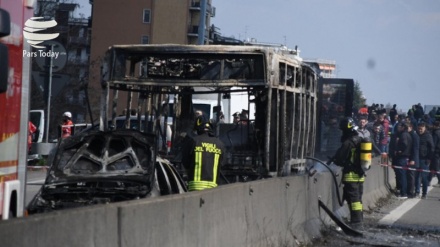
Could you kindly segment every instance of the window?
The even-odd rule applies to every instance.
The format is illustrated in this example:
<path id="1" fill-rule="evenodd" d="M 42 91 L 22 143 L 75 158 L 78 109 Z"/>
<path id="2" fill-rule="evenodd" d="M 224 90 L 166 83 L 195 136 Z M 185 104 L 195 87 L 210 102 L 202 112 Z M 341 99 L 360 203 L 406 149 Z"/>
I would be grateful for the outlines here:
<path id="1" fill-rule="evenodd" d="M 142 36 L 141 39 L 141 44 L 149 44 L 149 36 Z"/>
<path id="2" fill-rule="evenodd" d="M 149 9 L 144 9 L 143 12 L 143 23 L 150 23 L 151 21 L 151 10 Z"/>

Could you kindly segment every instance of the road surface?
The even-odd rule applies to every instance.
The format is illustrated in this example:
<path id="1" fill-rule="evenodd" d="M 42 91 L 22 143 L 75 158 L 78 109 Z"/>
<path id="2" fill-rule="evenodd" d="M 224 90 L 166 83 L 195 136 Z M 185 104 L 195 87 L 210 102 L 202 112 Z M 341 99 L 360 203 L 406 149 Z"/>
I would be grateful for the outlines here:
<path id="1" fill-rule="evenodd" d="M 368 211 L 364 211 L 364 222 L 363 237 L 351 237 L 346 235 L 337 227 L 329 225 L 326 237 L 318 241 L 313 245 L 314 247 L 335 246 L 354 246 L 358 247 L 375 246 L 408 246 L 415 247 L 424 246 L 435 247 L 440 246 L 440 187 L 429 186 L 428 191 L 427 199 L 410 199 L 400 200 L 395 196 L 390 194 L 390 197 L 382 200 L 377 204 L 377 208 Z M 433 178 L 432 185 L 437 184 L 437 180 Z"/>
<path id="2" fill-rule="evenodd" d="M 25 202 L 25 206 L 29 205 L 28 204 L 34 196 L 39 190 L 41 186 L 44 182 L 46 175 L 46 169 L 28 169 L 27 172 L 27 180 L 26 191 Z"/>

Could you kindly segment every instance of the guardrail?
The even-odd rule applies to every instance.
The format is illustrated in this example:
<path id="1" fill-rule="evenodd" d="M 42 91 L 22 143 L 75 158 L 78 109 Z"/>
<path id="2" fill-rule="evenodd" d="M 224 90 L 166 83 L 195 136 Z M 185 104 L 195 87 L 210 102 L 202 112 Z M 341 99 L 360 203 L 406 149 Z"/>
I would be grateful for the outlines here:
<path id="1" fill-rule="evenodd" d="M 37 215 L 0 222 L 0 238 L 8 241 L 8 246 L 42 246 L 104 246 L 108 247 L 143 246 L 179 246 L 183 247 L 230 246 L 295 246 L 301 243 L 310 243 L 311 239 L 320 238 L 323 224 L 332 224 L 330 218 L 319 210 L 318 200 L 322 201 L 329 208 L 341 216 L 350 215 L 346 207 L 340 208 L 336 198 L 331 174 L 324 169 L 311 176 L 293 176 L 261 180 L 245 183 L 234 183 L 203 191 L 141 200 L 102 205 Z M 369 170 L 365 185 L 363 203 L 365 209 L 374 207 L 379 198 L 387 196 L 388 192 L 385 183 L 387 178 L 394 181 L 394 174 L 386 172 L 387 167 L 376 165 Z M 375 158 L 374 163 L 380 163 Z"/>

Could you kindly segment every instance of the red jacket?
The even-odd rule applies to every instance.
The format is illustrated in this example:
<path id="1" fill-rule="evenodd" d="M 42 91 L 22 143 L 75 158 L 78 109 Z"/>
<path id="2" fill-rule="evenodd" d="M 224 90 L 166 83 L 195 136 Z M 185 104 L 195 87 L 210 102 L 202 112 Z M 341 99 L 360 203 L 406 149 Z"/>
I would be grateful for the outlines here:
<path id="1" fill-rule="evenodd" d="M 388 119 L 385 118 L 383 122 L 377 121 L 382 125 L 384 132 L 384 137 L 381 141 L 381 144 L 386 145 L 388 144 L 388 140 L 390 135 L 390 128 Z"/>
<path id="2" fill-rule="evenodd" d="M 28 151 L 30 151 L 32 142 L 32 134 L 36 132 L 37 128 L 33 123 L 29 121 L 28 128 Z"/>
<path id="3" fill-rule="evenodd" d="M 65 121 L 67 122 L 63 122 L 62 129 L 62 138 L 65 138 L 70 136 L 72 132 L 73 122 L 70 120 Z"/>

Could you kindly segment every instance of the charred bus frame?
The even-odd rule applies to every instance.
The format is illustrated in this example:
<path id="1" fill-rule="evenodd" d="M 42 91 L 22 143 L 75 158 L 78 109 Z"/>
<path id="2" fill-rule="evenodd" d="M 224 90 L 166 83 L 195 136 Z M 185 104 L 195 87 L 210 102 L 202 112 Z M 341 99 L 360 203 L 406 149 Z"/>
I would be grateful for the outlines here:
<path id="1" fill-rule="evenodd" d="M 194 117 L 191 101 L 193 95 L 211 93 L 217 96 L 219 107 L 221 101 L 230 98 L 231 93 L 240 92 L 247 94 L 247 109 L 254 108 L 254 116 L 241 123 L 221 123 L 217 120 L 215 126 L 217 135 L 226 144 L 226 161 L 222 168 L 224 174 L 230 179 L 241 181 L 256 179 L 262 176 L 281 176 L 304 171 L 307 156 L 313 156 L 316 136 L 317 94 L 317 85 L 318 77 L 313 68 L 302 62 L 295 50 L 256 46 L 230 46 L 212 45 L 206 46 L 184 45 L 116 45 L 109 48 L 102 70 L 102 85 L 103 89 L 100 127 L 102 131 L 109 128 L 108 124 L 115 120 L 119 101 L 126 102 L 125 109 L 131 108 L 137 102 L 136 108 L 139 113 L 139 124 L 142 116 L 149 120 L 142 131 L 153 132 L 164 138 L 163 128 L 157 120 L 162 119 L 162 123 L 168 123 L 168 118 L 172 118 L 172 136 L 173 150 L 165 155 L 175 162 L 179 162 L 177 156 L 180 135 L 191 131 Z M 167 110 L 170 94 L 173 98 L 173 115 L 168 115 Z M 121 99 L 119 91 L 125 91 L 127 101 Z M 215 109 L 219 113 L 220 107 Z"/>

